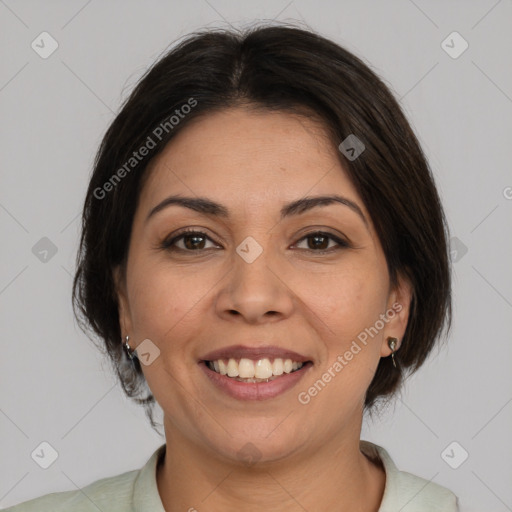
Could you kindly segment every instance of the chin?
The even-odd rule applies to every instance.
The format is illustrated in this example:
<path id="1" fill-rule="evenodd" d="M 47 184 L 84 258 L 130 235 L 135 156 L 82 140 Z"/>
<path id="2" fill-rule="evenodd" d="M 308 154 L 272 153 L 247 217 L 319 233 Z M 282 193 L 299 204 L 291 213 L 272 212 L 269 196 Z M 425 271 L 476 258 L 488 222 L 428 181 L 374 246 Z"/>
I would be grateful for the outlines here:
<path id="1" fill-rule="evenodd" d="M 210 439 L 210 448 L 216 452 L 219 456 L 233 463 L 239 463 L 246 466 L 251 466 L 256 463 L 271 462 L 276 462 L 293 454 L 298 448 L 299 441 L 296 436 L 290 435 L 289 431 L 276 429 L 280 421 L 274 421 L 270 422 L 267 420 L 264 425 L 259 424 L 259 428 L 253 424 L 249 427 L 241 431 L 228 430 L 233 436 L 223 436 L 223 441 Z"/>

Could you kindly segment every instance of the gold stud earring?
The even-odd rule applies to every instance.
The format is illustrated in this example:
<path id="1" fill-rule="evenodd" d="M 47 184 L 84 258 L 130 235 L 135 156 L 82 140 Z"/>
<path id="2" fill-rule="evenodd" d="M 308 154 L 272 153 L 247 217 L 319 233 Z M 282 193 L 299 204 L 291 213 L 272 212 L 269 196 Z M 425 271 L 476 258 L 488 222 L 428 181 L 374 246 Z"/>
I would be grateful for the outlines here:
<path id="1" fill-rule="evenodd" d="M 388 345 L 392 352 L 391 355 L 393 364 L 395 368 L 397 368 L 394 355 L 398 341 L 398 338 L 394 337 L 388 337 L 387 339 Z"/>

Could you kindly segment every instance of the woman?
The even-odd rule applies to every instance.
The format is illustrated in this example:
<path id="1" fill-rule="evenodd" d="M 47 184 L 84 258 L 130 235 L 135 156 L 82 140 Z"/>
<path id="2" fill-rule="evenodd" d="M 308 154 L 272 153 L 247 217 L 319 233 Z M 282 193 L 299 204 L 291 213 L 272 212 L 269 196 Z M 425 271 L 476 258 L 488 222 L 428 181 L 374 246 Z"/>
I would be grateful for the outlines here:
<path id="1" fill-rule="evenodd" d="M 191 35 L 156 63 L 140 81 L 107 132 L 100 147 L 84 205 L 82 236 L 74 285 L 74 302 L 79 320 L 101 338 L 126 393 L 144 406 L 153 426 L 152 407 L 156 399 L 164 412 L 165 442 L 141 469 L 95 482 L 80 490 L 48 495 L 8 509 L 14 511 L 44 510 L 245 511 L 345 510 L 378 511 L 458 511 L 456 495 L 444 487 L 397 469 L 386 449 L 360 439 L 363 414 L 396 394 L 405 377 L 420 368 L 450 322 L 451 304 L 446 222 L 431 172 L 417 140 L 395 99 L 380 79 L 358 58 L 334 43 L 308 31 L 284 25 L 251 29 L 242 34 L 210 30 Z"/>

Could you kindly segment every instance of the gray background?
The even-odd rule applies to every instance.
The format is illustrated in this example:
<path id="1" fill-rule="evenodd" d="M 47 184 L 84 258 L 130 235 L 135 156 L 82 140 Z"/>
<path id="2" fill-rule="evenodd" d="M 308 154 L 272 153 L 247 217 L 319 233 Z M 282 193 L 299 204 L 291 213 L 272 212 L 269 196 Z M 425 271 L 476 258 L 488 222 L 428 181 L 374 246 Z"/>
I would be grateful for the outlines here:
<path id="1" fill-rule="evenodd" d="M 70 294 L 81 208 L 94 154 L 103 134 L 119 106 L 143 72 L 174 40 L 199 27 L 245 26 L 253 20 L 301 21 L 362 57 L 385 79 L 401 102 L 422 143 L 435 174 L 446 209 L 454 241 L 454 327 L 448 343 L 409 383 L 401 397 L 378 419 L 365 424 L 362 437 L 386 447 L 400 468 L 451 488 L 459 497 L 463 511 L 501 512 L 512 509 L 512 374 L 512 292 L 511 251 L 512 175 L 510 166 L 512 125 L 511 0 L 435 1 L 358 1 L 262 0 L 238 3 L 227 0 L 155 1 L 5 1 L 0 1 L 1 66 L 0 73 L 0 134 L 1 148 L 0 229 L 1 234 L 0 311 L 2 338 L 0 432 L 1 453 L 0 508 L 44 494 L 80 488 L 97 479 L 141 467 L 162 440 L 149 426 L 142 411 L 125 399 L 108 366 L 73 321 Z M 30 454 L 45 440 L 58 452 L 58 459 L 46 471 L 34 462 Z M 30 47 L 43 30 L 49 32 L 60 46 L 45 60 Z M 470 44 L 462 55 L 452 59 L 440 44 L 455 30 Z M 460 463 L 464 449 L 470 457 L 454 470 L 441 454 L 455 440 L 458 444 L 449 454 L 452 465 Z M 39 252 L 42 237 L 47 237 L 57 248 L 56 254 Z M 460 52 L 462 41 L 447 39 L 452 52 Z"/>

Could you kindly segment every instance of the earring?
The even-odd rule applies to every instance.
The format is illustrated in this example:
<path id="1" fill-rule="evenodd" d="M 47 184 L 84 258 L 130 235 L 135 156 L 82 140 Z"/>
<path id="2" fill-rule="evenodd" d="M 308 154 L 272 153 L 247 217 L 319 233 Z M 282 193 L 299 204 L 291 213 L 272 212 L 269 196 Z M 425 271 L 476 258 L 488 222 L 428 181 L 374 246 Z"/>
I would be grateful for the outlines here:
<path id="1" fill-rule="evenodd" d="M 398 341 L 398 339 L 394 337 L 388 337 L 387 339 L 388 345 L 389 347 L 392 351 L 391 355 L 393 364 L 395 368 L 397 368 L 395 360 L 394 354 L 396 350 L 396 346 Z"/>
<path id="2" fill-rule="evenodd" d="M 133 360 L 135 350 L 131 348 L 128 342 L 130 338 L 128 337 L 130 336 L 126 336 L 125 339 L 125 341 L 123 343 L 123 348 L 124 348 L 127 355 L 130 360 Z"/>

